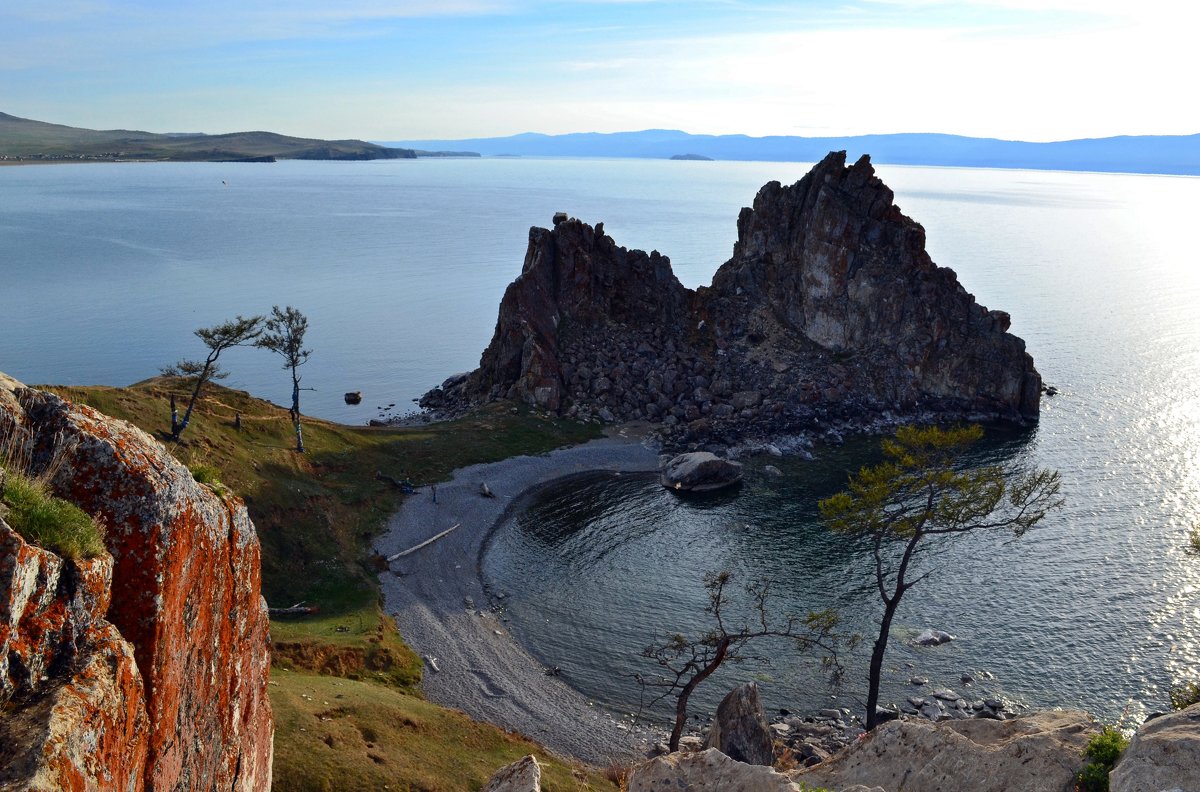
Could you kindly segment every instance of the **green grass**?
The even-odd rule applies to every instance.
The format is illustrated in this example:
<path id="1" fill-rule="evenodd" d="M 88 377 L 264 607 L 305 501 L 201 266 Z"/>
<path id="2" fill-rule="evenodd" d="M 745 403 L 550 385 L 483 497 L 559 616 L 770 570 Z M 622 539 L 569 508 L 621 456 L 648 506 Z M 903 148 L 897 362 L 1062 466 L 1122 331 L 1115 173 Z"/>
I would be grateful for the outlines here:
<path id="1" fill-rule="evenodd" d="M 598 437 L 599 427 L 554 419 L 522 408 L 494 404 L 460 420 L 414 429 L 355 427 L 304 418 L 305 455 L 294 452 L 294 432 L 286 409 L 219 386 L 208 386 L 180 443 L 166 445 L 201 480 L 215 480 L 245 501 L 262 543 L 263 594 L 273 608 L 303 603 L 319 610 L 312 617 L 272 619 L 276 719 L 276 789 L 392 789 L 477 790 L 493 770 L 531 751 L 530 745 L 496 728 L 422 702 L 416 690 L 422 662 L 403 642 L 392 620 L 383 613 L 377 576 L 382 558 L 372 557 L 370 544 L 405 497 L 395 488 L 374 478 L 377 472 L 422 486 L 445 480 L 456 467 L 540 452 Z M 61 396 L 131 422 L 165 441 L 170 422 L 169 396 L 185 394 L 178 380 L 158 378 L 123 388 L 49 387 Z M 372 748 L 349 732 L 333 734 L 333 744 L 315 743 L 307 690 L 321 689 L 324 701 L 336 683 L 340 694 L 359 696 L 355 719 L 342 721 L 380 730 Z M 556 770 L 551 790 L 587 789 L 571 782 L 572 772 Z M 395 726 L 418 711 L 430 729 Z M 242 430 L 233 426 L 240 413 Z M 380 765 L 369 754 L 385 758 Z"/>
<path id="2" fill-rule="evenodd" d="M 106 552 L 101 529 L 91 517 L 75 505 L 51 495 L 44 483 L 10 470 L 6 473 L 0 499 L 5 506 L 2 515 L 7 524 L 28 541 L 67 559 L 74 560 L 94 558 Z"/>
<path id="3" fill-rule="evenodd" d="M 194 480 L 209 487 L 216 494 L 220 497 L 224 497 L 227 493 L 227 489 L 220 480 L 220 472 L 215 466 L 204 463 L 197 463 L 188 467 Z"/>
<path id="4" fill-rule="evenodd" d="M 274 777 L 275 788 L 298 792 L 326 792 L 332 790 L 424 790 L 428 792 L 451 792 L 480 789 L 497 769 L 528 754 L 534 754 L 542 765 L 542 789 L 551 792 L 616 789 L 600 772 L 550 757 L 543 749 L 527 739 L 471 720 L 459 711 L 443 708 L 393 689 L 366 682 L 274 670 L 270 689 L 277 730 Z"/>

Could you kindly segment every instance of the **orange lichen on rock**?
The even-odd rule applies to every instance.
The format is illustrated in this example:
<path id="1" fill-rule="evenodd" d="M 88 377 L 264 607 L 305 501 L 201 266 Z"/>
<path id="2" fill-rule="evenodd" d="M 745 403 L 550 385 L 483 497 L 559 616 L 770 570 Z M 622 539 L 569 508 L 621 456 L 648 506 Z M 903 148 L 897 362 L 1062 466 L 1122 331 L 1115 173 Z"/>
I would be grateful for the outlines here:
<path id="1" fill-rule="evenodd" d="M 218 789 L 256 790 L 270 787 L 273 738 L 273 722 L 267 692 L 269 664 L 269 620 L 260 591 L 259 540 L 242 502 L 221 498 L 195 482 L 187 470 L 150 436 L 130 425 L 40 391 L 10 386 L 0 377 L 0 421 L 18 422 L 33 440 L 31 457 L 35 467 L 66 451 L 67 458 L 51 481 L 55 492 L 104 522 L 107 546 L 112 555 L 110 621 L 129 644 L 145 687 L 145 773 L 139 788 L 150 790 Z"/>

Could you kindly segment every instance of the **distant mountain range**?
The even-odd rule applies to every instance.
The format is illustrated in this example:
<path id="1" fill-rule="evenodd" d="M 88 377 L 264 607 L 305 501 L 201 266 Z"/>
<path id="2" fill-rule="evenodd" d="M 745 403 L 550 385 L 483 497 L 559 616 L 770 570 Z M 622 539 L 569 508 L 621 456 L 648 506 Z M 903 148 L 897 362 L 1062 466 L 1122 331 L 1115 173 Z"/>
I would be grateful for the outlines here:
<path id="1" fill-rule="evenodd" d="M 90 130 L 37 121 L 0 113 L 0 161 L 112 161 L 135 160 L 190 161 L 272 161 L 276 159 L 355 160 L 413 158 L 418 155 L 410 149 L 388 147 L 359 140 L 326 140 L 299 138 L 259 131 L 212 135 L 197 133 L 177 133 L 161 134 L 130 130 Z"/>
<path id="2" fill-rule="evenodd" d="M 870 135 L 843 137 L 751 137 L 743 135 L 694 135 L 674 130 L 647 130 L 637 132 L 548 135 L 529 132 L 508 137 L 453 140 L 417 140 L 382 144 L 424 149 L 472 150 L 486 156 L 536 156 L 674 158 L 685 155 L 690 159 L 704 157 L 720 160 L 783 161 L 817 162 L 830 151 L 846 150 L 852 159 L 864 153 L 870 154 L 875 163 L 893 164 L 1200 175 L 1200 134 L 1184 136 L 1127 136 L 1042 143 L 920 133 Z"/>

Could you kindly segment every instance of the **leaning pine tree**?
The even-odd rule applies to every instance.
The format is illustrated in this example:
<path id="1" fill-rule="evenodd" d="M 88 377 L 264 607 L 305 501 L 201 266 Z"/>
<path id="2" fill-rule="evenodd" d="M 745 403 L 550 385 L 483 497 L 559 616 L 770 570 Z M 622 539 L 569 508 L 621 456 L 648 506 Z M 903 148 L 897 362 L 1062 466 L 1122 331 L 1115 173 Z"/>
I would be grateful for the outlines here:
<path id="1" fill-rule="evenodd" d="M 303 349 L 304 339 L 307 328 L 307 319 L 305 315 L 290 306 L 282 310 L 277 306 L 273 306 L 272 315 L 266 321 L 266 332 L 255 342 L 256 346 L 275 352 L 284 358 L 283 368 L 290 371 L 292 382 L 292 402 L 289 412 L 294 428 L 297 452 L 304 453 L 304 449 L 300 416 L 300 378 L 297 368 L 308 360 L 312 350 Z"/>
<path id="2" fill-rule="evenodd" d="M 213 327 L 196 329 L 195 333 L 209 349 L 209 353 L 204 361 L 182 360 L 174 365 L 162 369 L 163 375 L 183 377 L 192 380 L 193 387 L 183 419 L 178 418 L 172 396 L 171 439 L 177 441 L 190 422 L 194 408 L 203 387 L 208 381 L 228 376 L 219 368 L 218 359 L 221 353 L 231 347 L 245 345 L 255 340 L 261 334 L 262 316 L 246 318 L 239 315 L 235 319 Z"/>
<path id="3" fill-rule="evenodd" d="M 1020 536 L 1053 509 L 1061 505 L 1059 473 L 1047 470 L 1018 473 L 996 466 L 965 467 L 962 460 L 966 451 L 984 435 L 981 427 L 975 425 L 945 429 L 934 427 L 901 427 L 892 438 L 882 442 L 885 461 L 851 476 L 847 489 L 818 503 L 822 516 L 831 529 L 865 537 L 873 548 L 873 575 L 884 609 L 870 662 L 868 695 L 866 703 L 866 729 L 872 729 L 879 722 L 878 701 L 883 662 L 893 619 L 906 592 L 931 574 L 931 570 L 914 574 L 913 566 L 926 539 L 982 531 L 1005 531 Z"/>

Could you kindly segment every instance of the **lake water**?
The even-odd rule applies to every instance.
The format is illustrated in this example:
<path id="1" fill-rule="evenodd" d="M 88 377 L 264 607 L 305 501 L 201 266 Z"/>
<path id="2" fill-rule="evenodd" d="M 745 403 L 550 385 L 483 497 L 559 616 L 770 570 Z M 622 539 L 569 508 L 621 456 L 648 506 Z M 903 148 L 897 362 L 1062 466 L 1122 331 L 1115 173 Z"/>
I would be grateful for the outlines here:
<path id="1" fill-rule="evenodd" d="M 618 243 L 667 253 L 685 285 L 703 285 L 732 250 L 737 212 L 766 180 L 794 181 L 808 169 L 804 164 L 494 159 L 347 163 L 70 165 L 0 169 L 0 370 L 28 382 L 128 384 L 202 348 L 192 329 L 289 303 L 309 315 L 312 358 L 304 371 L 306 413 L 361 423 L 393 403 L 397 412 L 447 375 L 474 367 L 491 334 L 502 290 L 520 270 L 529 225 L 546 225 L 557 210 L 604 225 Z M 1200 204 L 1200 179 L 880 166 L 902 209 L 925 226 L 933 260 L 951 267 L 984 305 L 1009 311 L 1046 381 L 1060 388 L 1033 432 L 993 438 L 983 456 L 1057 468 L 1068 504 L 1025 538 L 970 537 L 940 549 L 935 576 L 909 594 L 899 616 L 899 638 L 923 627 L 946 629 L 959 639 L 938 649 L 916 650 L 894 641 L 888 691 L 899 698 L 912 672 L 957 685 L 961 672 L 990 671 L 996 678 L 978 686 L 1035 706 L 1081 706 L 1110 718 L 1164 707 L 1167 687 L 1200 674 L 1200 560 L 1184 552 L 1187 530 L 1200 520 L 1200 277 L 1192 215 Z M 646 478 L 606 478 L 548 493 L 496 534 L 484 571 L 506 593 L 517 631 L 546 660 L 563 667 L 574 684 L 613 708 L 628 710 L 636 701 L 636 651 L 663 631 L 695 627 L 702 572 L 722 567 L 774 577 L 781 609 L 839 608 L 852 628 L 868 632 L 877 607 L 859 547 L 826 536 L 813 519 L 815 500 L 842 487 L 846 472 L 871 459 L 872 442 L 853 442 L 843 449 L 820 449 L 816 463 L 782 460 L 780 480 L 761 475 L 755 462 L 739 495 L 681 502 Z M 759 675 L 769 702 L 794 709 L 830 700 L 811 663 L 786 657 Z M 257 350 L 233 350 L 227 384 L 284 403 L 289 381 L 275 358 Z M 854 667 L 838 700 L 851 707 L 863 689 Z M 363 390 L 363 406 L 343 405 L 344 390 Z"/>

